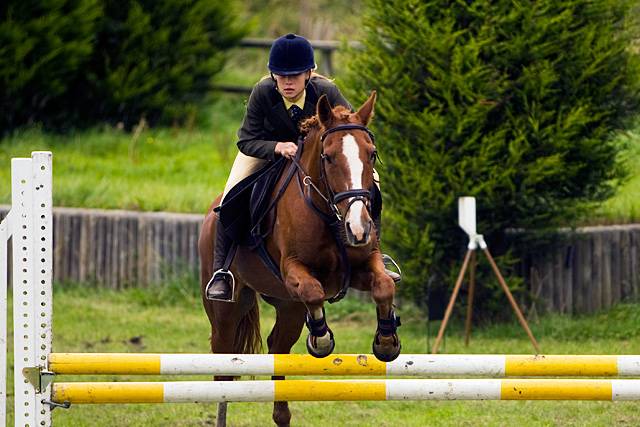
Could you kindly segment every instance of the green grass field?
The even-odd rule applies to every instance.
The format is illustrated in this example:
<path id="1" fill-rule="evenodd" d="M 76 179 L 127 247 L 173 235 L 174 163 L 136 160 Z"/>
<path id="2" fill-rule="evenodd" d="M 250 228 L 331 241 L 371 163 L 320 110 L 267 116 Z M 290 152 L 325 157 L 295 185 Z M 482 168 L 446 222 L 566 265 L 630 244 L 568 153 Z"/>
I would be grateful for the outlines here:
<path id="1" fill-rule="evenodd" d="M 54 206 L 141 210 L 148 211 L 205 212 L 215 195 L 221 192 L 237 150 L 235 146 L 237 128 L 242 118 L 244 105 L 242 98 L 232 97 L 219 100 L 206 114 L 207 123 L 196 129 L 158 129 L 142 131 L 139 135 L 123 132 L 109 127 L 73 133 L 64 136 L 47 134 L 37 130 L 23 131 L 0 142 L 0 181 L 10 183 L 10 158 L 28 156 L 32 150 L 51 150 L 54 155 Z M 2 185 L 0 189 L 0 203 L 10 203 L 10 185 Z"/>
<path id="2" fill-rule="evenodd" d="M 167 353 L 208 352 L 209 325 L 195 293 L 195 283 L 179 288 L 154 291 L 135 289 L 118 292 L 77 287 L 57 288 L 54 301 L 54 350 L 58 352 L 160 352 Z M 293 425 L 323 426 L 329 423 L 336 426 L 522 425 L 545 426 L 552 425 L 577 426 L 640 425 L 638 402 L 517 402 L 445 401 L 439 402 L 292 402 Z M 578 318 L 548 316 L 531 326 L 545 354 L 640 354 L 640 305 L 621 305 L 606 313 Z M 67 410 L 55 409 L 54 424 L 60 426 L 199 426 L 215 425 L 216 404 L 168 404 L 164 405 L 76 405 Z M 336 353 L 369 353 L 375 322 L 374 305 L 348 299 L 327 307 L 328 321 L 336 334 Z M 531 344 L 514 320 L 510 323 L 484 326 L 474 333 L 470 346 L 464 348 L 460 325 L 453 324 L 448 334 L 445 349 L 447 353 L 532 353 Z M 405 353 L 426 353 L 425 319 L 413 306 L 401 306 L 398 311 L 404 321 L 400 331 Z M 231 403 L 229 407 L 229 426 L 267 426 L 271 424 L 271 403 Z M 59 381 L 102 380 L 109 381 L 158 380 L 158 377 L 94 377 L 64 376 Z M 263 305 L 261 311 L 263 338 L 272 325 L 274 314 L 270 307 Z M 194 377 L 163 377 L 164 380 L 208 380 L 206 376 Z M 305 353 L 304 341 L 300 340 L 293 350 L 297 353 Z M 12 425 L 13 412 L 10 408 L 9 417 Z M 432 324 L 432 334 L 438 325 Z M 10 406 L 13 393 L 9 391 Z"/>

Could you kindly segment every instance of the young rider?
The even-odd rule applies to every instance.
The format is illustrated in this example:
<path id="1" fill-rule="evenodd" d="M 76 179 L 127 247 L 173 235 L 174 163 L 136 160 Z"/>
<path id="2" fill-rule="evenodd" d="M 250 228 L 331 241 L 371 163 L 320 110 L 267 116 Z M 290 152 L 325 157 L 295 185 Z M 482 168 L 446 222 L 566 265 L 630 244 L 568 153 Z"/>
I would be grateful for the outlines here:
<path id="1" fill-rule="evenodd" d="M 236 157 L 223 193 L 223 200 L 229 190 L 243 179 L 261 168 L 268 161 L 278 157 L 293 158 L 297 151 L 296 141 L 300 135 L 298 124 L 303 120 L 315 114 L 316 104 L 321 95 L 326 94 L 332 106 L 341 105 L 351 109 L 350 105 L 333 82 L 313 72 L 316 67 L 312 45 L 304 38 L 294 34 L 288 34 L 275 40 L 270 51 L 268 68 L 272 77 L 263 79 L 255 85 L 250 95 L 242 125 L 238 132 L 238 147 L 240 151 Z M 230 237 L 226 236 L 218 220 L 213 264 L 214 274 L 206 288 L 206 298 L 212 300 L 232 301 L 231 273 L 222 268 L 233 242 Z"/>

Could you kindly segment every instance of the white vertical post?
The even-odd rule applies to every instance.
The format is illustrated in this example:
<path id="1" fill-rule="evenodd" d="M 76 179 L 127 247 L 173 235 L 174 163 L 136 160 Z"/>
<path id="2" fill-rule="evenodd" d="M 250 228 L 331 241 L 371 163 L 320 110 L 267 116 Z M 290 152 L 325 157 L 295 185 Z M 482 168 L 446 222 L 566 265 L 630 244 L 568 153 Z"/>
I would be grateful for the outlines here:
<path id="1" fill-rule="evenodd" d="M 11 210 L 7 215 L 0 223 L 0 317 L 0 348 L 0 426 L 6 426 L 6 417 L 7 407 L 6 403 L 7 381 L 7 332 L 8 314 L 7 297 L 8 275 L 8 240 L 10 236 L 9 229 L 11 226 Z"/>
<path id="2" fill-rule="evenodd" d="M 459 226 L 471 237 L 477 234 L 476 227 L 476 203 L 474 197 L 459 197 L 458 200 Z"/>
<path id="3" fill-rule="evenodd" d="M 52 248 L 52 158 L 51 152 L 34 152 L 31 159 L 12 159 L 12 168 L 13 254 L 14 342 L 15 426 L 49 426 L 51 422 L 50 408 L 41 401 L 50 399 L 50 385 L 38 393 L 25 377 L 24 368 L 40 367 L 47 370 L 47 357 L 51 349 L 52 312 L 51 308 Z"/>

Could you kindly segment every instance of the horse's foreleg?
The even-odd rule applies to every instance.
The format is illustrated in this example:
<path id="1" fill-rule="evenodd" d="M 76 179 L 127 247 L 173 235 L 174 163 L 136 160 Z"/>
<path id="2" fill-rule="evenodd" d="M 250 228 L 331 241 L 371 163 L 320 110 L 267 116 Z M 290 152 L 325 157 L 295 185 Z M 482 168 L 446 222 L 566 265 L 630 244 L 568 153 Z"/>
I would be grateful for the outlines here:
<path id="1" fill-rule="evenodd" d="M 306 322 L 309 333 L 306 343 L 309 353 L 314 356 L 319 358 L 328 356 L 333 351 L 335 344 L 333 333 L 327 325 L 323 307 L 325 295 L 324 290 L 321 284 L 316 278 L 312 276 L 307 267 L 295 259 L 288 259 L 283 262 L 283 271 L 285 284 L 290 293 L 296 296 L 307 307 Z"/>
<path id="2" fill-rule="evenodd" d="M 385 272 L 383 263 L 379 253 L 375 253 L 370 260 L 369 266 L 373 274 L 373 281 L 371 287 L 371 294 L 376 304 L 377 320 L 377 328 L 372 346 L 373 352 L 378 359 L 386 362 L 394 360 L 400 354 L 401 346 L 400 340 L 397 334 L 397 327 L 400 323 L 393 309 L 393 303 L 395 291 L 395 285 L 393 281 Z"/>
<path id="3" fill-rule="evenodd" d="M 276 308 L 276 321 L 272 330 L 267 340 L 270 354 L 288 354 L 293 346 L 299 338 L 304 320 L 306 309 L 303 304 L 296 302 L 284 302 Z M 273 419 L 277 426 L 282 427 L 290 426 L 291 413 L 288 406 L 288 402 L 284 401 L 274 402 Z M 284 380 L 285 376 L 272 376 L 272 380 Z"/>

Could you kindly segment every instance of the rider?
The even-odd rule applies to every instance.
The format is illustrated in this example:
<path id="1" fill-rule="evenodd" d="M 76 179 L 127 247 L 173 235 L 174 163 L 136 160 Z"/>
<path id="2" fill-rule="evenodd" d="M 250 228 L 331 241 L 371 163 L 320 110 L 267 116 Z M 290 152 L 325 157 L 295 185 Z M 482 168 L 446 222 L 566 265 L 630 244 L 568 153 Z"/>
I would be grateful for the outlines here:
<path id="1" fill-rule="evenodd" d="M 242 125 L 238 132 L 238 147 L 240 151 L 236 157 L 223 193 L 223 200 L 229 190 L 246 177 L 257 171 L 269 161 L 279 157 L 294 158 L 297 151 L 296 141 L 300 135 L 298 124 L 303 120 L 315 114 L 316 104 L 321 95 L 326 94 L 332 106 L 342 105 L 352 110 L 350 105 L 333 82 L 313 71 L 316 67 L 312 46 L 307 39 L 294 34 L 288 34 L 275 40 L 270 51 L 268 66 L 270 77 L 264 78 L 255 85 L 250 95 Z M 224 232 L 218 220 L 213 265 L 214 273 L 206 288 L 206 298 L 212 300 L 232 301 L 231 273 L 222 269 L 233 242 Z M 395 281 L 400 279 L 398 273 L 388 272 Z"/>

